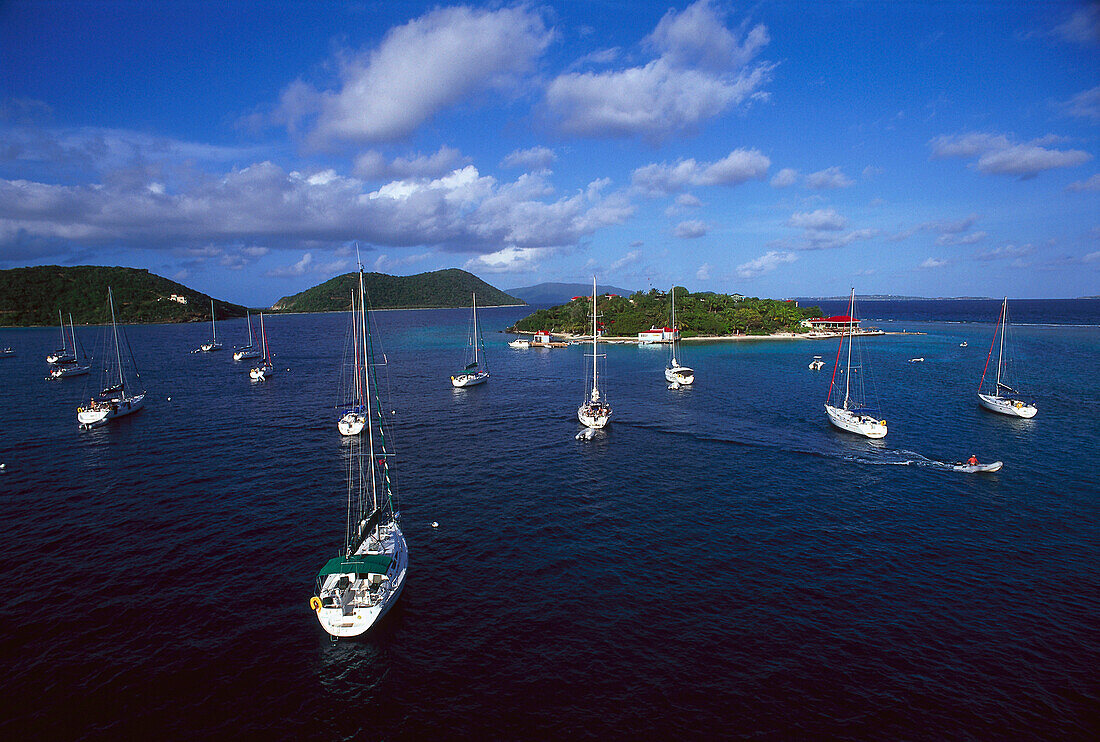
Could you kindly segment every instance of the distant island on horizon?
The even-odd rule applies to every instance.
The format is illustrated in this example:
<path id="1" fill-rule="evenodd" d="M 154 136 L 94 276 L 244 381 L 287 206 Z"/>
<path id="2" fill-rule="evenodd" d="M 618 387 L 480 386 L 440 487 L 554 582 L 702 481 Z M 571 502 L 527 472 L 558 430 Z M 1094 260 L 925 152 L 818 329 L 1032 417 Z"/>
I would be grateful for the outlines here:
<path id="1" fill-rule="evenodd" d="M 124 323 L 178 323 L 211 321 L 211 301 L 217 320 L 244 317 L 249 310 L 277 313 L 348 311 L 352 286 L 358 282 L 358 273 L 343 274 L 297 294 L 281 298 L 272 308 L 248 307 L 219 299 L 143 269 L 114 266 L 67 266 L 47 265 L 0 270 L 0 326 L 46 326 L 58 324 L 58 310 L 67 318 L 71 312 L 74 324 L 91 325 L 106 323 L 107 289 L 113 289 L 117 321 Z M 476 293 L 479 306 L 523 306 L 527 303 L 494 287 L 462 269 L 453 268 L 407 276 L 367 273 L 363 274 L 371 309 L 469 308 Z"/>
<path id="2" fill-rule="evenodd" d="M 364 273 L 364 285 L 370 309 L 410 309 L 470 307 L 476 294 L 478 306 L 524 306 L 526 302 L 491 285 L 469 272 L 456 268 L 452 268 L 405 276 L 395 276 L 379 273 Z M 351 291 L 358 288 L 358 273 L 350 272 L 333 278 L 302 292 L 279 299 L 271 308 L 276 312 L 315 312 L 348 311 L 351 301 Z"/>
<path id="3" fill-rule="evenodd" d="M 117 320 L 122 323 L 180 323 L 210 320 L 212 300 L 217 319 L 244 317 L 247 310 L 245 306 L 218 299 L 144 269 L 113 266 L 66 266 L 49 265 L 0 270 L 0 326 L 40 326 L 57 324 L 59 309 L 67 319 L 71 313 L 74 323 L 84 325 L 102 324 L 108 321 L 107 312 L 108 287 L 112 288 Z"/>

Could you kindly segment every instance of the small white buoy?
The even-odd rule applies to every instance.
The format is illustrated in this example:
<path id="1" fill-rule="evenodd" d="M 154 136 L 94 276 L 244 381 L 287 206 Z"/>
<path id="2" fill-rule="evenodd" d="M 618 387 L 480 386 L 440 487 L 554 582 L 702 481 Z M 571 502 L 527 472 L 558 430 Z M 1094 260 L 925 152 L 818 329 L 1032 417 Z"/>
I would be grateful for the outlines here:
<path id="1" fill-rule="evenodd" d="M 172 398 L 169 396 L 168 398 L 167 396 L 167 401 L 169 401 L 170 402 Z"/>
<path id="2" fill-rule="evenodd" d="M 438 522 L 434 521 L 431 524 L 433 528 L 438 528 L 439 525 Z"/>
<path id="3" fill-rule="evenodd" d="M 5 469 L 6 467 L 6 463 L 0 463 L 0 470 Z"/>

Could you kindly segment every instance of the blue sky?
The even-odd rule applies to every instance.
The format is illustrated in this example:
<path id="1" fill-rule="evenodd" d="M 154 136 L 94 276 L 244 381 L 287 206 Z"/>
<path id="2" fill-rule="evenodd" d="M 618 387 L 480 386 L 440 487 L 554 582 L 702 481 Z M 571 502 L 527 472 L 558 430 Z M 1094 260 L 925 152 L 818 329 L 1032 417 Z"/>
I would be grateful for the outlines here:
<path id="1" fill-rule="evenodd" d="M 113 264 L 146 268 L 227 300 L 261 306 L 354 268 L 357 242 L 366 268 L 399 275 L 459 266 L 500 287 L 590 279 L 640 290 L 671 285 L 772 297 L 858 293 L 1056 297 L 1100 294 L 1100 3 L 1003 3 L 599 2 L 453 4 L 375 3 L 7 2 L 0 11 L 0 268 L 42 264 Z"/>

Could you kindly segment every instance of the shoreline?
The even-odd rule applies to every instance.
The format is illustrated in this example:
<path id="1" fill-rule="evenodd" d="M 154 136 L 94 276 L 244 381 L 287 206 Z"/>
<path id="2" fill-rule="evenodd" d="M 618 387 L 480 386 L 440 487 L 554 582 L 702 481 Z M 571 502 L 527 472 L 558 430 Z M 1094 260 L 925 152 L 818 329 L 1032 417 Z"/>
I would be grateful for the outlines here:
<path id="1" fill-rule="evenodd" d="M 266 309 L 258 310 L 251 316 L 255 316 L 261 311 L 268 317 L 284 315 L 301 315 L 345 313 L 349 310 L 327 310 L 308 312 L 298 312 Z M 176 325 L 202 323 L 208 323 L 210 318 L 201 318 L 193 320 L 176 321 L 118 322 L 124 325 Z M 368 311 L 417 311 L 463 309 L 470 309 L 472 306 L 455 306 L 453 307 L 394 307 L 374 309 Z M 57 328 L 56 324 L 43 324 L 41 325 L 0 325 L 0 329 L 9 330 L 39 328 Z M 514 305 L 495 305 L 479 306 L 478 309 L 513 308 L 527 306 L 522 304 Z M 104 323 L 74 323 L 83 327 L 101 327 Z M 239 317 L 226 317 L 224 321 L 231 321 L 237 319 L 245 319 L 244 315 Z M 219 318 L 218 323 L 224 320 Z"/>
<path id="2" fill-rule="evenodd" d="M 844 336 L 848 333 L 801 333 L 781 332 L 767 335 L 741 335 L 697 336 L 681 338 L 680 343 L 732 342 L 779 340 L 833 340 Z M 611 344 L 632 344 L 640 346 L 666 346 L 672 343 L 668 341 L 641 343 L 636 337 L 618 336 L 601 336 L 596 341 Z M 890 331 L 877 330 L 853 333 L 857 336 L 864 337 L 870 336 L 923 335 L 927 333 L 918 331 Z M 591 342 L 591 335 L 575 335 L 567 333 L 550 333 L 551 338 L 558 338 L 569 343 L 582 343 Z M 522 337 L 533 333 L 504 330 L 503 333 Z"/>

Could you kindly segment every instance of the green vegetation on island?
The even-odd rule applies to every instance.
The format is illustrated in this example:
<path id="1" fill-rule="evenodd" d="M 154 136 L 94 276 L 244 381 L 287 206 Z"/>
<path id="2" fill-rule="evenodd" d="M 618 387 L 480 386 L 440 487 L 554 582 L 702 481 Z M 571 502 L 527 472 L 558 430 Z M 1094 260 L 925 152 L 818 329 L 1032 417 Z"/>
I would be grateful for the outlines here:
<path id="1" fill-rule="evenodd" d="M 171 323 L 209 320 L 211 297 L 143 269 L 97 266 L 38 266 L 0 270 L 0 326 L 29 326 L 58 324 L 58 309 L 78 324 L 101 324 L 107 321 L 107 294 L 109 285 L 113 291 L 117 320 L 124 323 Z M 216 318 L 243 317 L 247 309 L 243 306 L 214 299 Z"/>
<path id="2" fill-rule="evenodd" d="M 737 335 L 768 335 L 777 332 L 806 332 L 800 324 L 802 320 L 822 316 L 819 307 L 800 307 L 793 301 L 752 298 L 710 292 L 690 293 L 685 287 L 675 287 L 676 307 L 676 321 L 683 337 Z M 630 337 L 654 327 L 666 327 L 671 321 L 671 294 L 654 289 L 646 293 L 638 292 L 628 296 L 598 297 L 598 310 L 604 333 L 609 336 Z M 519 332 L 534 332 L 539 330 L 575 334 L 591 334 L 591 297 L 577 297 L 568 303 L 547 309 L 539 310 L 516 323 L 513 330 Z"/>
<path id="3" fill-rule="evenodd" d="M 526 303 L 488 284 L 472 274 L 460 269 L 452 268 L 402 277 L 376 273 L 364 273 L 364 284 L 370 308 L 381 309 L 470 307 L 472 303 L 472 294 L 476 293 L 478 306 L 517 306 Z M 300 293 L 280 299 L 273 308 L 280 311 L 304 312 L 347 311 L 350 306 L 351 291 L 358 288 L 358 273 L 346 273 Z"/>

